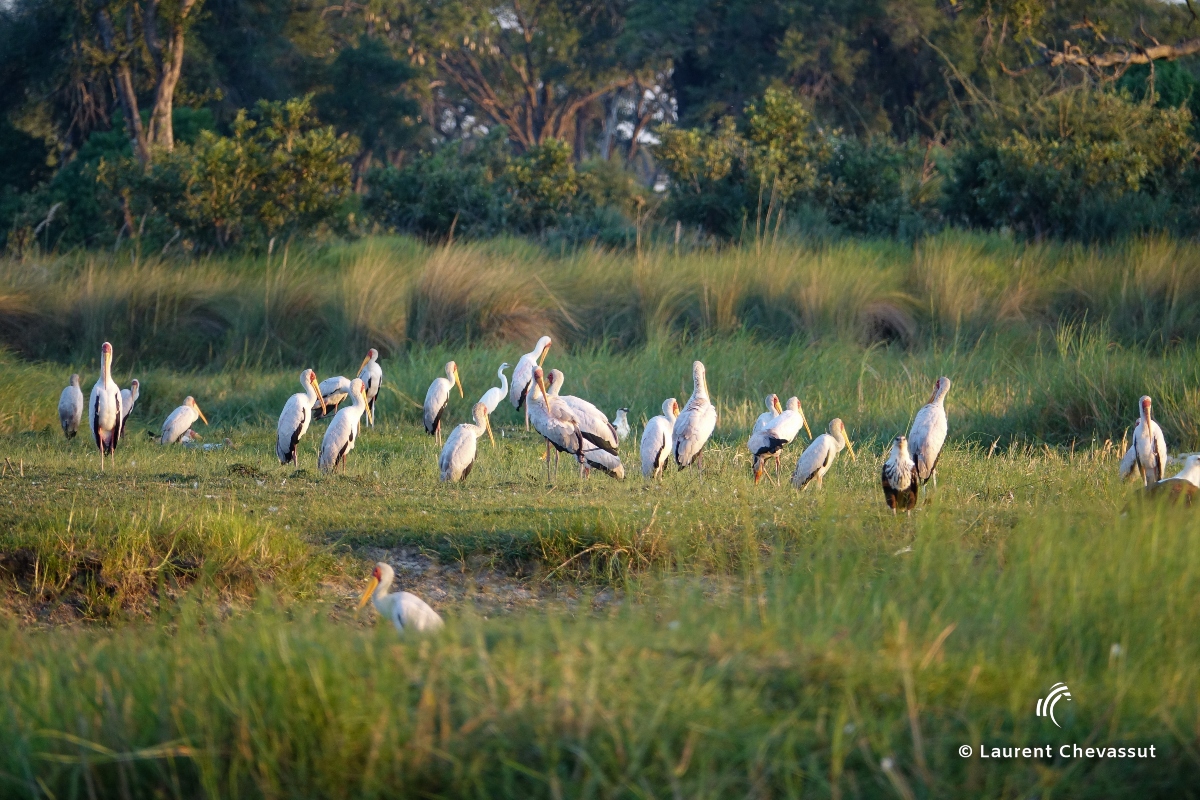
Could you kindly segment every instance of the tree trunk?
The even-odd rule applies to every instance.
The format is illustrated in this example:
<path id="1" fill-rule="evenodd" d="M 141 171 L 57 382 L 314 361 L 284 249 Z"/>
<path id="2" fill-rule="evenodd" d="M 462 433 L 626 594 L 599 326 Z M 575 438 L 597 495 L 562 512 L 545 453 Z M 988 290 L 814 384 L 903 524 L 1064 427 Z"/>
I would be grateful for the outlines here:
<path id="1" fill-rule="evenodd" d="M 172 114 L 173 110 L 173 97 L 180 77 L 183 61 L 187 18 L 197 0 L 185 0 L 181 4 L 176 18 L 172 21 L 170 37 L 165 55 L 161 53 L 161 47 L 158 43 L 156 24 L 156 11 L 158 0 L 148 0 L 143 17 L 147 43 L 155 54 L 159 72 L 150 127 L 150 139 L 156 145 L 168 151 L 173 150 L 174 143 Z"/>
<path id="2" fill-rule="evenodd" d="M 146 135 L 142 125 L 132 78 L 132 73 L 126 53 L 118 46 L 114 27 L 106 6 L 102 5 L 96 11 L 96 20 L 103 50 L 113 61 L 111 68 L 113 79 L 133 151 L 140 164 L 145 166 L 149 159 L 149 147 Z"/>

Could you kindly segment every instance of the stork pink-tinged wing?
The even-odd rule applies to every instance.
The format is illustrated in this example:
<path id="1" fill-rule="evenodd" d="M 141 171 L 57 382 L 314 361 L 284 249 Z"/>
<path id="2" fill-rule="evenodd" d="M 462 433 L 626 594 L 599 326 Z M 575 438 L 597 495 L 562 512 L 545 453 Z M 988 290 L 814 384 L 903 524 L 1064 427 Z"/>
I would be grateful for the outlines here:
<path id="1" fill-rule="evenodd" d="M 948 424 L 944 404 L 945 398 L 951 386 L 950 380 L 943 376 L 935 384 L 933 395 L 928 403 L 918 411 L 907 437 L 911 453 L 916 466 L 918 477 L 923 482 L 928 481 L 935 471 L 948 431 Z"/>
<path id="2" fill-rule="evenodd" d="M 699 360 L 693 363 L 693 375 L 694 391 L 685 407 L 676 420 L 673 429 L 672 437 L 673 457 L 681 470 L 696 461 L 715 428 L 716 422 L 716 410 L 711 402 L 707 388 L 705 367 Z"/>

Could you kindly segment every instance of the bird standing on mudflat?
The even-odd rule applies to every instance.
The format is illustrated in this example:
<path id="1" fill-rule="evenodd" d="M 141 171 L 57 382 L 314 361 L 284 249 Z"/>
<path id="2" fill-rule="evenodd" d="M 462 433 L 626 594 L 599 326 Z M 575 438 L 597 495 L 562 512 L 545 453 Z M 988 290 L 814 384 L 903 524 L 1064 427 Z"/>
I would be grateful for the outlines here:
<path id="1" fill-rule="evenodd" d="M 662 414 L 654 417 L 648 421 L 643 433 L 640 444 L 641 466 L 643 477 L 658 480 L 671 457 L 671 445 L 672 429 L 679 412 L 679 405 L 676 399 L 672 397 L 665 400 L 662 405 Z"/>
<path id="2" fill-rule="evenodd" d="M 815 478 L 818 490 L 823 488 L 823 478 L 830 468 L 839 452 L 844 448 L 849 449 L 852 459 L 857 459 L 841 418 L 835 418 L 829 423 L 828 432 L 815 438 L 802 454 L 793 473 L 792 484 L 795 489 L 802 490 Z"/>
<path id="3" fill-rule="evenodd" d="M 438 377 L 433 381 L 428 389 L 424 402 L 424 414 L 423 419 L 426 432 L 433 436 L 440 447 L 442 441 L 441 431 L 442 423 L 442 418 L 449 402 L 451 388 L 456 385 L 460 393 L 460 399 L 463 395 L 463 390 L 456 363 L 450 360 L 445 366 L 446 377 Z"/>
<path id="4" fill-rule="evenodd" d="M 370 414 L 368 418 L 370 427 L 374 427 L 376 399 L 381 386 L 383 374 L 381 367 L 378 362 L 379 354 L 378 349 L 370 348 L 360 367 L 358 377 L 363 383 L 367 404 Z"/>
<path id="5" fill-rule="evenodd" d="M 509 385 L 504 370 L 510 365 L 506 362 L 500 365 L 497 374 L 502 386 L 489 388 L 478 401 L 484 404 L 487 410 L 488 428 L 488 434 L 494 448 L 495 445 L 494 438 L 490 422 L 490 418 L 500 403 L 508 393 Z"/>
<path id="6" fill-rule="evenodd" d="M 300 382 L 303 392 L 294 394 L 287 400 L 278 420 L 276 453 L 281 465 L 298 464 L 297 451 L 298 442 L 307 431 L 313 418 L 314 407 L 319 403 L 324 414 L 324 402 L 319 392 L 319 386 L 313 369 L 305 369 L 300 375 Z"/>
<path id="7" fill-rule="evenodd" d="M 164 445 L 176 443 L 199 418 L 208 426 L 208 421 L 192 396 L 187 396 L 180 407 L 176 408 L 164 421 L 160 443 Z"/>
<path id="8" fill-rule="evenodd" d="M 456 426 L 446 440 L 439 457 L 439 477 L 441 481 L 460 482 L 468 476 L 476 459 L 477 449 L 477 440 L 488 431 L 488 414 L 486 405 L 479 401 L 472 409 L 474 423 L 464 423 Z"/>
<path id="9" fill-rule="evenodd" d="M 361 597 L 358 606 L 360 611 L 370 600 L 379 614 L 391 621 L 400 633 L 412 632 L 431 632 L 441 629 L 444 624 L 442 618 L 426 603 L 420 598 L 408 592 L 388 593 L 395 576 L 393 568 L 384 562 L 377 562 L 366 590 Z"/>
<path id="10" fill-rule="evenodd" d="M 717 417 L 715 406 L 711 402 L 706 380 L 706 371 L 702 362 L 696 360 L 693 364 L 693 376 L 694 390 L 686 405 L 675 421 L 672 433 L 673 456 L 680 471 L 694 462 L 702 480 L 702 451 L 715 428 Z"/>
<path id="11" fill-rule="evenodd" d="M 916 466 L 917 476 L 922 483 L 928 483 L 931 479 L 936 489 L 936 470 L 948 431 L 948 422 L 943 402 L 951 386 L 951 380 L 943 375 L 935 383 L 933 393 L 928 403 L 917 412 L 907 437 L 910 451 Z"/>
<path id="12" fill-rule="evenodd" d="M 894 513 L 898 510 L 907 512 L 917 506 L 919 482 L 916 473 L 916 466 L 909 452 L 907 438 L 903 435 L 897 435 L 893 440 L 890 453 L 881 470 L 881 481 L 886 504 Z"/>
<path id="13" fill-rule="evenodd" d="M 748 446 L 753 457 L 753 471 L 755 483 L 759 482 L 764 471 L 767 460 L 773 457 L 776 465 L 776 476 L 778 480 L 780 469 L 780 451 L 796 437 L 802 428 L 807 431 L 810 439 L 812 435 L 802 408 L 797 397 L 791 397 L 787 402 L 786 408 L 749 439 Z"/>
<path id="14" fill-rule="evenodd" d="M 527 396 L 533 387 L 533 380 L 534 369 L 542 366 L 552 342 L 551 337 L 543 335 L 538 341 L 532 351 L 526 354 L 522 355 L 513 371 L 513 375 L 509 390 L 509 399 L 515 409 L 519 410 L 526 405 Z M 525 417 L 527 431 L 531 420 L 526 406 Z"/>
<path id="15" fill-rule="evenodd" d="M 363 414 L 367 414 L 369 422 L 371 413 L 367 405 L 362 381 L 356 378 L 351 383 L 349 395 L 351 400 L 351 405 L 337 412 L 324 434 L 318 458 L 318 469 L 323 472 L 331 472 L 340 463 L 344 472 L 347 453 L 354 448 Z"/>
<path id="16" fill-rule="evenodd" d="M 121 389 L 122 407 L 122 427 L 124 430 L 126 422 L 132 411 L 140 395 L 140 383 L 138 379 L 133 379 L 130 385 L 130 389 Z"/>
<path id="17" fill-rule="evenodd" d="M 63 389 L 58 405 L 58 411 L 60 422 L 65 438 L 69 440 L 75 436 L 82 418 L 84 407 L 84 400 L 80 386 L 80 374 L 71 374 L 68 386 Z"/>
<path id="18" fill-rule="evenodd" d="M 89 426 L 93 433 L 96 445 L 101 452 L 101 468 L 103 472 L 105 456 L 115 453 L 123 431 L 122 422 L 120 389 L 110 375 L 113 356 L 113 348 L 109 342 L 104 342 L 101 348 L 101 375 L 91 391 L 88 404 L 89 418 Z"/>

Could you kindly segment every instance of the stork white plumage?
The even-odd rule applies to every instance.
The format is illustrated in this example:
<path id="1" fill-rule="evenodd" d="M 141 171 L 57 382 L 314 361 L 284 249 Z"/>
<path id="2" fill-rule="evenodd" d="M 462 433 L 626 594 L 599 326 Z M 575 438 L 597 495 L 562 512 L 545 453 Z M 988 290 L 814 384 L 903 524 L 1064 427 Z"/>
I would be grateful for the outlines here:
<path id="1" fill-rule="evenodd" d="M 101 348 L 101 375 L 91 391 L 88 404 L 89 424 L 97 447 L 101 455 L 101 468 L 103 472 L 105 456 L 113 454 L 118 446 L 122 433 L 121 397 L 119 388 L 111 375 L 111 367 L 113 356 L 113 348 L 109 342 L 104 342 Z"/>
<path id="2" fill-rule="evenodd" d="M 627 406 L 617 409 L 612 425 L 614 429 L 619 443 L 624 442 L 630 434 L 631 430 L 627 416 L 629 410 Z"/>
<path id="3" fill-rule="evenodd" d="M 509 390 L 509 399 L 515 409 L 520 410 L 526 403 L 528 394 L 532 389 L 534 380 L 533 376 L 535 368 L 542 366 L 552 342 L 551 337 L 547 336 L 541 336 L 532 351 L 522 355 L 513 371 L 513 375 Z M 527 431 L 530 425 L 530 417 L 528 408 L 526 408 L 525 419 Z"/>
<path id="4" fill-rule="evenodd" d="M 765 399 L 767 411 L 759 415 L 754 424 L 751 431 L 751 437 L 765 429 L 777 416 L 783 413 L 783 408 L 780 402 L 777 394 L 772 393 L 767 395 Z"/>
<path id="5" fill-rule="evenodd" d="M 768 458 L 774 457 L 778 478 L 780 471 L 780 459 L 779 454 L 786 445 L 791 443 L 802 428 L 807 431 L 811 440 L 812 435 L 798 398 L 793 396 L 787 402 L 785 409 L 749 439 L 748 446 L 753 456 L 753 472 L 756 485 L 761 478 Z"/>
<path id="6" fill-rule="evenodd" d="M 654 417 L 648 421 L 643 433 L 640 444 L 641 466 L 643 477 L 658 480 L 671 456 L 671 442 L 673 426 L 679 412 L 679 405 L 676 399 L 672 397 L 665 400 L 662 405 L 662 414 Z"/>
<path id="7" fill-rule="evenodd" d="M 410 592 L 389 593 L 395 575 L 392 567 L 384 562 L 377 562 L 367 587 L 358 604 L 359 611 L 370 601 L 381 616 L 390 620 L 401 634 L 411 631 L 416 632 L 431 632 L 441 629 L 445 622 L 425 601 Z"/>
<path id="8" fill-rule="evenodd" d="M 76 373 L 70 376 L 69 383 L 62 391 L 58 405 L 58 411 L 60 422 L 65 438 L 69 440 L 75 436 L 82 418 L 84 407 L 84 400 L 80 385 L 80 375 Z"/>
<path id="9" fill-rule="evenodd" d="M 943 375 L 935 383 L 933 393 L 928 403 L 917 412 L 907 437 L 910 450 L 916 467 L 918 479 L 924 484 L 931 480 L 936 489 L 936 470 L 948 431 L 948 422 L 943 402 L 951 386 L 951 380 Z"/>
<path id="10" fill-rule="evenodd" d="M 1183 468 L 1173 477 L 1160 480 L 1145 489 L 1149 497 L 1158 497 L 1167 496 L 1172 503 L 1182 501 L 1191 506 L 1200 492 L 1200 455 L 1192 454 L 1185 459 Z"/>
<path id="11" fill-rule="evenodd" d="M 802 454 L 793 473 L 792 486 L 801 491 L 815 479 L 819 490 L 823 486 L 823 478 L 831 467 L 838 454 L 844 448 L 849 449 L 852 459 L 857 459 L 841 418 L 834 418 L 829 424 L 827 432 L 815 438 Z"/>
<path id="12" fill-rule="evenodd" d="M 618 452 L 619 444 L 615 428 L 597 406 L 576 396 L 560 394 L 565 381 L 565 376 L 560 370 L 554 369 L 549 372 L 548 393 L 557 398 L 569 408 L 577 421 L 581 435 L 591 444 L 616 456 Z"/>
<path id="13" fill-rule="evenodd" d="M 182 405 L 178 407 L 168 416 L 164 422 L 160 439 L 160 443 L 164 445 L 176 443 L 193 424 L 199 419 L 207 425 L 208 421 L 192 396 L 187 396 L 184 400 Z"/>
<path id="14" fill-rule="evenodd" d="M 557 477 L 559 454 L 565 452 L 576 457 L 580 462 L 580 474 L 582 478 L 584 465 L 581 453 L 584 441 L 577 419 L 567 405 L 551 395 L 546 386 L 542 367 L 535 367 L 532 387 L 526 397 L 526 405 L 533 428 L 546 440 L 547 481 L 552 482 L 550 451 L 554 447 L 554 478 Z"/>
<path id="15" fill-rule="evenodd" d="M 121 389 L 122 407 L 122 428 L 124 429 L 126 422 L 132 411 L 140 395 L 140 383 L 138 379 L 133 379 L 130 385 L 130 389 Z"/>
<path id="16" fill-rule="evenodd" d="M 350 393 L 351 405 L 337 412 L 324 434 L 318 458 L 318 469 L 323 472 L 331 472 L 340 462 L 344 473 L 347 454 L 355 447 L 362 416 L 366 413 L 369 422 L 371 412 L 367 405 L 362 381 L 356 378 L 351 381 Z"/>
<path id="17" fill-rule="evenodd" d="M 469 474 L 476 459 L 477 449 L 477 440 L 488 431 L 488 412 L 485 404 L 479 401 L 472 409 L 474 423 L 464 423 L 456 426 L 447 438 L 439 457 L 439 479 L 444 482 L 458 482 L 464 480 Z"/>
<path id="18" fill-rule="evenodd" d="M 424 402 L 424 425 L 427 433 L 434 436 L 439 446 L 443 443 L 441 434 L 442 418 L 449 403 L 450 389 L 456 385 L 462 398 L 463 390 L 456 363 L 450 360 L 445 366 L 446 377 L 438 377 L 433 381 L 428 389 Z"/>
<path id="19" fill-rule="evenodd" d="M 673 456 L 680 470 L 695 462 L 702 481 L 702 450 L 715 428 L 717 416 L 715 406 L 711 403 L 706 380 L 706 371 L 702 362 L 696 360 L 693 364 L 693 376 L 694 390 L 686 405 L 675 421 L 672 434 L 672 444 Z"/>
<path id="20" fill-rule="evenodd" d="M 319 392 L 319 386 L 315 372 L 311 369 L 305 369 L 300 375 L 300 382 L 303 392 L 294 394 L 287 400 L 278 420 L 276 454 L 282 466 L 291 463 L 298 465 L 297 450 L 298 443 L 307 431 L 314 415 L 314 406 L 319 404 L 324 414 L 324 402 Z"/>
<path id="21" fill-rule="evenodd" d="M 502 400 L 507 396 L 509 389 L 509 383 L 504 371 L 509 366 L 507 362 L 500 364 L 497 374 L 502 386 L 489 388 L 478 401 L 487 408 L 488 434 L 493 446 L 495 446 L 494 438 L 490 422 L 490 418 Z"/>
<path id="22" fill-rule="evenodd" d="M 370 348 L 360 367 L 358 378 L 363 381 L 365 395 L 370 412 L 368 425 L 374 428 L 376 398 L 381 386 L 383 375 L 381 367 L 378 362 L 379 354 L 378 349 Z"/>
<path id="23" fill-rule="evenodd" d="M 917 505 L 919 486 L 915 464 L 909 452 L 907 438 L 903 435 L 897 435 L 893 440 L 890 453 L 881 470 L 881 481 L 886 504 L 895 514 L 898 509 L 907 512 Z"/>
<path id="24" fill-rule="evenodd" d="M 1150 486 L 1162 478 L 1168 459 L 1168 451 L 1162 431 L 1152 417 L 1152 400 L 1148 395 L 1139 399 L 1139 422 L 1134 431 L 1132 448 L 1135 454 L 1135 468 L 1139 470 L 1142 476 L 1144 486 Z"/>
<path id="25" fill-rule="evenodd" d="M 589 477 L 591 469 L 596 469 L 618 480 L 623 480 L 625 476 L 625 471 L 619 456 L 594 446 L 589 441 L 584 441 L 580 454 L 584 467 L 584 476 Z"/>
<path id="26" fill-rule="evenodd" d="M 313 418 L 320 419 L 329 414 L 336 414 L 340 403 L 350 396 L 351 380 L 341 375 L 330 377 L 319 383 L 318 391 L 323 401 L 321 415 Z"/>

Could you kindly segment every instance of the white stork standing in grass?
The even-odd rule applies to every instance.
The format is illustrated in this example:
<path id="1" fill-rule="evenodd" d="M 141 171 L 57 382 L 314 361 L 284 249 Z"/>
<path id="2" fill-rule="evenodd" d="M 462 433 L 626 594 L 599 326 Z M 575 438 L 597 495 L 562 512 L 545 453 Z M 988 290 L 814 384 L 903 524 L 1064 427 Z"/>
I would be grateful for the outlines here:
<path id="1" fill-rule="evenodd" d="M 605 415 L 594 404 L 575 396 L 560 394 L 565 381 L 565 376 L 559 369 L 550 370 L 548 389 L 549 394 L 558 399 L 569 408 L 577 421 L 581 433 L 586 440 L 596 447 L 606 451 L 615 456 L 618 454 L 619 444 L 616 430 Z"/>
<path id="2" fill-rule="evenodd" d="M 111 375 L 111 367 L 113 356 L 113 348 L 109 342 L 104 342 L 101 349 L 101 375 L 93 388 L 89 400 L 89 426 L 93 433 L 96 444 L 101 454 L 101 468 L 103 472 L 105 455 L 112 455 L 118 446 L 122 433 L 121 397 L 119 388 Z"/>
<path id="3" fill-rule="evenodd" d="M 140 383 L 138 379 L 133 379 L 130 385 L 130 389 L 121 389 L 122 407 L 122 428 L 125 428 L 126 422 L 132 411 L 140 395 Z"/>
<path id="4" fill-rule="evenodd" d="M 509 392 L 509 384 L 504 371 L 509 367 L 508 362 L 503 362 L 496 373 L 501 382 L 501 386 L 489 388 L 478 401 L 486 407 L 488 423 L 488 434 L 493 446 L 495 445 L 490 419 L 501 402 Z"/>
<path id="5" fill-rule="evenodd" d="M 894 513 L 898 510 L 907 512 L 916 507 L 918 498 L 919 484 L 916 473 L 916 466 L 909 452 L 907 438 L 903 435 L 897 435 L 893 440 L 890 453 L 881 470 L 881 481 L 886 504 Z"/>
<path id="6" fill-rule="evenodd" d="M 549 394 L 542 369 L 535 366 L 533 384 L 526 398 L 526 405 L 533 428 L 546 440 L 547 481 L 552 482 L 550 448 L 554 448 L 554 477 L 556 479 L 559 453 L 566 452 L 580 460 L 580 474 L 582 478 L 584 464 L 581 452 L 585 441 L 579 427 L 578 421 L 567 405 Z"/>
<path id="7" fill-rule="evenodd" d="M 767 395 L 765 399 L 767 411 L 759 415 L 752 428 L 751 437 L 765 429 L 777 416 L 783 413 L 783 408 L 780 402 L 777 394 L 772 393 Z"/>
<path id="8" fill-rule="evenodd" d="M 457 385 L 461 398 L 464 394 L 456 363 L 450 360 L 445 366 L 446 377 L 437 377 L 428 388 L 423 407 L 424 411 L 423 421 L 427 433 L 434 436 L 439 446 L 442 442 L 441 428 L 442 424 L 442 418 L 448 406 L 451 388 Z"/>
<path id="9" fill-rule="evenodd" d="M 485 404 L 479 401 L 472 409 L 474 423 L 464 423 L 456 426 L 446 440 L 439 457 L 439 479 L 444 482 L 460 482 L 468 476 L 476 459 L 477 449 L 477 440 L 488 431 L 488 412 Z"/>
<path id="10" fill-rule="evenodd" d="M 208 426 L 208 421 L 192 396 L 187 396 L 180 407 L 176 408 L 164 421 L 160 443 L 164 445 L 176 443 L 190 428 L 199 418 Z"/>
<path id="11" fill-rule="evenodd" d="M 313 369 L 305 369 L 300 375 L 300 382 L 303 392 L 294 394 L 287 400 L 278 420 L 276 454 L 282 466 L 291 463 L 298 465 L 297 450 L 298 442 L 307 431 L 312 420 L 314 407 L 319 403 L 324 413 L 324 402 L 319 392 L 319 386 Z"/>
<path id="12" fill-rule="evenodd" d="M 75 436 L 82 418 L 84 407 L 84 400 L 80 386 L 80 374 L 71 374 L 68 386 L 63 389 L 58 405 L 58 411 L 60 422 L 65 438 L 69 440 Z"/>
<path id="13" fill-rule="evenodd" d="M 693 366 L 693 376 L 694 390 L 683 410 L 675 421 L 672 434 L 672 454 L 680 470 L 695 462 L 702 480 L 702 450 L 715 428 L 717 417 L 716 410 L 710 399 L 706 381 L 705 366 L 699 361 L 694 361 Z"/>
<path id="14" fill-rule="evenodd" d="M 370 412 L 369 419 L 369 426 L 374 428 L 375 410 L 375 402 L 381 386 L 383 374 L 381 367 L 378 362 L 379 356 L 378 349 L 370 348 L 360 367 L 358 378 L 363 381 L 365 394 Z"/>
<path id="15" fill-rule="evenodd" d="M 1159 425 L 1152 417 L 1152 399 L 1148 396 L 1143 396 L 1139 402 L 1139 418 L 1133 432 L 1133 442 L 1120 464 L 1120 474 L 1123 479 L 1131 476 L 1136 471 L 1141 474 L 1144 486 L 1149 487 L 1162 478 L 1168 459 L 1168 453 L 1164 435 Z"/>
<path id="16" fill-rule="evenodd" d="M 644 429 L 640 445 L 641 467 L 644 478 L 659 479 L 671 456 L 671 445 L 672 429 L 679 412 L 679 405 L 676 399 L 672 397 L 665 400 L 662 405 L 662 414 L 651 418 Z"/>
<path id="17" fill-rule="evenodd" d="M 1183 469 L 1173 477 L 1157 481 L 1146 489 L 1147 494 L 1152 497 L 1167 496 L 1172 503 L 1182 501 L 1191 506 L 1200 490 L 1200 455 L 1192 454 L 1185 459 Z"/>
<path id="18" fill-rule="evenodd" d="M 948 424 L 944 404 L 945 398 L 951 386 L 951 380 L 943 375 L 936 381 L 932 395 L 928 403 L 917 412 L 907 437 L 909 447 L 916 466 L 917 475 L 922 484 L 932 480 L 936 489 L 936 471 L 938 463 L 948 431 Z"/>
<path id="19" fill-rule="evenodd" d="M 839 452 L 844 448 L 849 449 L 852 459 L 857 459 L 841 418 L 835 418 L 829 423 L 828 432 L 815 438 L 802 454 L 793 473 L 792 484 L 795 489 L 803 490 L 815 477 L 818 489 L 823 488 L 823 478 L 830 468 Z"/>
<path id="20" fill-rule="evenodd" d="M 627 406 L 617 409 L 612 425 L 617 435 L 618 442 L 622 442 L 630 436 L 631 428 L 627 416 L 629 410 Z"/>
<path id="21" fill-rule="evenodd" d="M 522 356 L 513 371 L 513 375 L 509 390 L 509 399 L 515 409 L 520 410 L 526 403 L 528 394 L 533 387 L 534 368 L 542 366 L 552 342 L 551 337 L 543 336 L 538 341 L 532 351 Z M 525 416 L 526 430 L 529 430 L 530 418 L 528 408 L 526 408 Z"/>
<path id="22" fill-rule="evenodd" d="M 785 409 L 749 439 L 748 447 L 754 458 L 753 467 L 755 483 L 759 482 L 764 471 L 767 459 L 773 457 L 776 465 L 777 479 L 780 472 L 780 451 L 798 435 L 801 428 L 807 431 L 811 440 L 812 436 L 802 408 L 797 397 L 790 397 Z"/>
<path id="23" fill-rule="evenodd" d="M 323 437 L 318 459 L 318 469 L 323 472 L 331 472 L 340 463 L 344 472 L 347 453 L 354 448 L 359 430 L 361 418 L 365 412 L 370 422 L 371 413 L 367 406 L 362 380 L 356 378 L 351 382 L 350 393 L 351 405 L 337 412 L 326 431 Z"/>
<path id="24" fill-rule="evenodd" d="M 313 418 L 320 419 L 329 414 L 336 414 L 338 407 L 350 394 L 351 381 L 345 377 L 340 375 L 330 377 L 319 383 L 318 391 L 322 399 L 322 414 Z"/>
<path id="25" fill-rule="evenodd" d="M 360 611 L 370 600 L 379 614 L 391 621 L 400 633 L 412 632 L 431 632 L 441 629 L 444 624 L 442 618 L 426 603 L 420 598 L 408 592 L 388 593 L 395 576 L 393 567 L 383 562 L 377 562 L 367 587 L 360 599 L 358 606 Z"/>

